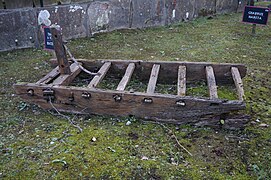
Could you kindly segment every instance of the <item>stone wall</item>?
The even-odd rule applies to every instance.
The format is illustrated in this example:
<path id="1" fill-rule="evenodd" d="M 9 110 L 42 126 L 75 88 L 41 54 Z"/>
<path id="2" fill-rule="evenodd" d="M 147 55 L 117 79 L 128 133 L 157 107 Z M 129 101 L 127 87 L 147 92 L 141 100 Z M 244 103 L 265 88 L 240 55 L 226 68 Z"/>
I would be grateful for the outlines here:
<path id="1" fill-rule="evenodd" d="M 102 0 L 85 3 L 69 5 L 53 6 L 41 8 L 29 8 L 9 10 L 0 10 L 0 51 L 32 47 L 39 47 L 43 40 L 41 22 L 38 18 L 40 14 L 46 12 L 48 14 L 47 25 L 52 24 L 59 24 L 63 29 L 63 37 L 68 40 L 68 39 L 91 36 L 95 33 L 110 31 L 117 29 L 130 28 L 141 28 L 167 25 L 183 21 L 191 20 L 199 16 L 205 16 L 211 14 L 220 13 L 235 12 L 243 8 L 245 4 L 245 0 L 161 0 Z"/>

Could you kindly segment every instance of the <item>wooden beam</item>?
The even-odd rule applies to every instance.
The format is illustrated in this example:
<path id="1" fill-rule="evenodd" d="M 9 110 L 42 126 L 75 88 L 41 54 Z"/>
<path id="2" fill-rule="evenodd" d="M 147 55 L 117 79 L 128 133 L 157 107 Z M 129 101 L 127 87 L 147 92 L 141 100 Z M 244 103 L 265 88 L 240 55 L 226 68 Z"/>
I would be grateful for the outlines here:
<path id="1" fill-rule="evenodd" d="M 51 81 L 56 77 L 59 75 L 59 67 L 57 67 L 55 68 L 45 76 L 43 78 L 36 82 L 36 84 L 47 84 Z"/>
<path id="2" fill-rule="evenodd" d="M 70 67 L 71 71 L 71 74 L 69 75 L 65 74 L 61 75 L 53 81 L 53 85 L 69 85 L 81 71 L 80 67 L 75 63 L 73 63 Z"/>
<path id="3" fill-rule="evenodd" d="M 130 63 L 127 68 L 125 73 L 122 79 L 118 85 L 117 90 L 118 91 L 124 91 L 127 85 L 131 78 L 135 68 L 135 63 Z"/>
<path id="4" fill-rule="evenodd" d="M 206 66 L 206 75 L 207 81 L 209 92 L 210 99 L 216 99 L 218 98 L 217 89 L 215 77 L 213 68 L 211 67 L 213 66 Z"/>
<path id="5" fill-rule="evenodd" d="M 50 89 L 54 92 L 53 96 L 58 100 L 54 102 L 54 105 L 59 111 L 88 113 L 102 115 L 125 116 L 133 115 L 140 118 L 158 120 L 162 120 L 165 122 L 173 122 L 181 124 L 181 123 L 194 122 L 201 123 L 193 120 L 198 117 L 202 117 L 206 115 L 227 113 L 233 110 L 245 109 L 245 103 L 241 101 L 225 101 L 218 99 L 211 100 L 206 98 L 180 97 L 176 95 L 166 94 L 149 94 L 137 92 L 132 93 L 107 90 L 106 91 L 93 88 L 58 86 L 47 85 L 27 84 L 16 84 L 14 86 L 16 93 L 26 101 L 40 105 L 46 109 L 52 109 L 52 105 L 44 99 L 44 89 Z M 141 102 L 147 97 L 152 99 L 154 103 L 150 105 Z M 114 100 L 114 95 L 118 95 L 123 97 L 120 104 Z M 185 104 L 185 106 L 181 106 L 176 105 L 177 100 L 182 100 Z M 84 98 L 83 94 L 87 93 L 92 96 L 88 98 Z M 73 95 L 74 100 L 71 104 L 69 97 Z M 28 94 L 29 89 L 33 90 L 33 95 Z M 210 122 L 210 116 L 208 118 Z"/>
<path id="6" fill-rule="evenodd" d="M 97 86 L 102 80 L 105 76 L 111 65 L 111 62 L 107 62 L 103 64 L 103 65 L 98 72 L 98 76 L 97 74 L 91 81 L 88 86 L 88 88 L 93 88 L 97 87 Z"/>
<path id="7" fill-rule="evenodd" d="M 186 92 L 186 66 L 179 66 L 178 71 L 178 82 L 177 86 L 178 92 L 177 94 L 180 96 L 185 96 Z"/>
<path id="8" fill-rule="evenodd" d="M 147 93 L 149 94 L 153 94 L 155 91 L 155 89 L 159 73 L 160 67 L 160 65 L 156 64 L 154 64 L 152 68 L 152 69 L 148 85 L 147 89 Z"/>
<path id="9" fill-rule="evenodd" d="M 243 84 L 238 68 L 234 67 L 233 67 L 231 69 L 233 79 L 237 90 L 238 96 L 240 101 L 243 101 L 244 99 L 244 93 Z"/>
<path id="10" fill-rule="evenodd" d="M 176 76 L 178 73 L 178 66 L 186 66 L 186 82 L 198 81 L 202 81 L 206 80 L 206 76 L 205 67 L 208 66 L 212 66 L 214 70 L 217 84 L 232 84 L 233 82 L 231 72 L 231 67 L 237 67 L 239 71 L 242 78 L 246 76 L 247 69 L 245 65 L 241 64 L 218 63 L 204 62 L 192 62 L 156 61 L 131 60 L 110 60 L 106 59 L 100 60 L 90 60 L 78 59 L 78 62 L 82 62 L 85 68 L 89 69 L 91 71 L 95 71 L 96 67 L 101 67 L 104 62 L 110 62 L 113 64 L 110 68 L 110 72 L 118 74 L 121 71 L 125 71 L 129 63 L 135 63 L 136 69 L 137 76 L 140 81 L 144 81 L 148 82 L 149 80 L 150 72 L 154 64 L 163 64 L 163 71 L 160 72 L 159 77 L 159 82 L 166 84 L 173 84 L 172 78 L 177 80 Z M 56 59 L 52 60 L 53 64 L 56 64 Z"/>
<path id="11" fill-rule="evenodd" d="M 60 74 L 71 74 L 70 65 L 68 61 L 66 51 L 64 47 L 62 37 L 60 28 L 56 27 L 58 28 L 51 28 L 52 37 L 56 54 L 59 68 L 60 72 Z"/>

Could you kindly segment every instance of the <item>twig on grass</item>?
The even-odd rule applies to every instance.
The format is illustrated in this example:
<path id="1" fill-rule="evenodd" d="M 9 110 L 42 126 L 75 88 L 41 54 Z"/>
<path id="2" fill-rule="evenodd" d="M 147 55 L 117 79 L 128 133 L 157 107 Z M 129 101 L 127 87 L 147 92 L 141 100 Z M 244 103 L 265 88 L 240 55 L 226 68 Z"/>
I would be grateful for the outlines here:
<path id="1" fill-rule="evenodd" d="M 71 125 L 76 128 L 80 131 L 80 133 L 83 131 L 82 128 L 73 121 L 77 115 L 77 114 L 71 119 L 70 117 L 63 114 L 59 112 L 59 111 L 53 104 L 51 100 L 51 98 L 49 98 L 49 102 L 52 107 L 57 113 L 57 115 L 58 115 L 68 120 Z"/>
<path id="2" fill-rule="evenodd" d="M 150 120 L 151 123 L 160 125 L 161 126 L 168 131 L 169 135 L 174 138 L 178 146 L 188 153 L 190 156 L 193 156 L 192 153 L 191 153 L 180 143 L 178 139 L 175 135 L 172 130 L 167 127 L 163 124 L 159 122 L 155 121 L 156 122 L 151 122 Z"/>

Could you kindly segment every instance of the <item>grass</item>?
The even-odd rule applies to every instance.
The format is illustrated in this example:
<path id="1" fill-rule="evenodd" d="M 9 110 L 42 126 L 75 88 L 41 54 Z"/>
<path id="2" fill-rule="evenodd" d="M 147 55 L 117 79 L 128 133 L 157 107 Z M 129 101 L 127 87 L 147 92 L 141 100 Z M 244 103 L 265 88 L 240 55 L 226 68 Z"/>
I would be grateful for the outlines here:
<path id="1" fill-rule="evenodd" d="M 76 116 L 75 121 L 83 130 L 82 134 L 70 125 L 67 120 L 44 111 L 37 107 L 24 102 L 13 93 L 12 85 L 17 82 L 35 82 L 51 69 L 48 63 L 51 54 L 43 50 L 29 49 L 0 53 L 0 140 L 0 179 L 7 179 L 123 179 L 271 179 L 271 127 L 260 127 L 260 123 L 270 124 L 271 116 L 271 72 L 271 35 L 270 26 L 258 27 L 256 36 L 251 36 L 251 26 L 240 22 L 241 14 L 218 15 L 212 19 L 200 18 L 192 22 L 182 23 L 168 27 L 162 27 L 139 30 L 124 30 L 98 35 L 93 38 L 80 39 L 71 41 L 67 44 L 77 58 L 98 59 L 126 59 L 199 61 L 238 63 L 245 63 L 248 68 L 248 74 L 244 80 L 247 108 L 243 113 L 251 116 L 251 121 L 244 130 L 229 131 L 224 129 L 198 128 L 188 125 L 177 126 L 173 125 L 166 125 L 176 136 L 182 145 L 186 147 L 193 155 L 192 157 L 178 147 L 170 135 L 162 126 L 130 117 L 122 118 L 98 116 Z M 227 98 L 234 96 L 231 89 L 218 88 L 220 96 Z M 145 85 L 135 80 L 129 88 L 137 90 L 145 89 Z M 196 89 L 192 87 L 188 91 L 194 95 L 207 93 L 204 88 Z M 158 86 L 159 91 L 176 92 L 176 87 Z M 131 125 L 125 125 L 129 120 Z"/>

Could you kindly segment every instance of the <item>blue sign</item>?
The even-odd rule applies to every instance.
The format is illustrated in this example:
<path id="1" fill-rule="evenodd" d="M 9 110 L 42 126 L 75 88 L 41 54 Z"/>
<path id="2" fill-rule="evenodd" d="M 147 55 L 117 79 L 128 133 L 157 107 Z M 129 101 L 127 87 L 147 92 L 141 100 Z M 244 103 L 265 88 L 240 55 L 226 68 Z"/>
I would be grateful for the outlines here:
<path id="1" fill-rule="evenodd" d="M 52 50 L 54 50 L 54 46 L 51 32 L 49 27 L 44 27 L 44 37 L 45 49 Z"/>
<path id="2" fill-rule="evenodd" d="M 243 18 L 243 22 L 248 23 L 254 24 L 267 25 L 269 13 L 269 8 L 260 7 L 252 6 L 246 6 L 244 11 Z"/>

